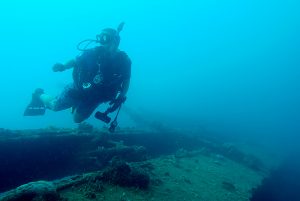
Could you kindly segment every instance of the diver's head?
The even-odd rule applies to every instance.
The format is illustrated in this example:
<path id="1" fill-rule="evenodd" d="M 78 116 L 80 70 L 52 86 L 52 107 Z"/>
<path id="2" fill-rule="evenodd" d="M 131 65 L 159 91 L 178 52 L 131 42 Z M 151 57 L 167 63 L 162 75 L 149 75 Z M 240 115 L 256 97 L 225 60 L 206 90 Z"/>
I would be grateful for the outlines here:
<path id="1" fill-rule="evenodd" d="M 111 28 L 107 28 L 102 30 L 101 34 L 97 35 L 97 39 L 101 45 L 108 49 L 110 51 L 115 51 L 118 49 L 120 42 L 120 36 L 119 34 L 122 29 L 124 25 L 124 23 L 122 23 L 118 26 L 117 30 Z"/>
<path id="2" fill-rule="evenodd" d="M 106 46 L 114 46 L 118 47 L 120 42 L 120 37 L 116 30 L 115 30 L 111 28 L 105 28 L 107 29 L 103 29 L 100 35 L 97 36 L 97 38 L 101 45 Z"/>

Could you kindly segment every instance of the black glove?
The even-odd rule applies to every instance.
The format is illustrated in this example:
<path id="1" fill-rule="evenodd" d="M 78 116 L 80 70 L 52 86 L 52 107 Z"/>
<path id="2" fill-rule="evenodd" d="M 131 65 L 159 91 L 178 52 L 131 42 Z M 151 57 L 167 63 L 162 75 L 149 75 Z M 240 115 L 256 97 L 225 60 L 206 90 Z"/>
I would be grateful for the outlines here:
<path id="1" fill-rule="evenodd" d="M 126 97 L 119 97 L 115 99 L 111 101 L 110 101 L 109 105 L 113 105 L 113 107 L 118 106 L 120 106 L 124 101 L 125 103 Z"/>
<path id="2" fill-rule="evenodd" d="M 65 70 L 65 66 L 64 65 L 60 63 L 56 63 L 52 68 L 53 71 L 56 72 L 61 72 Z"/>
<path id="3" fill-rule="evenodd" d="M 120 107 L 120 105 L 126 101 L 126 97 L 119 97 L 115 99 L 111 101 L 110 101 L 109 105 L 111 105 L 110 109 L 109 107 L 108 110 L 106 112 L 107 114 L 113 112 Z"/>

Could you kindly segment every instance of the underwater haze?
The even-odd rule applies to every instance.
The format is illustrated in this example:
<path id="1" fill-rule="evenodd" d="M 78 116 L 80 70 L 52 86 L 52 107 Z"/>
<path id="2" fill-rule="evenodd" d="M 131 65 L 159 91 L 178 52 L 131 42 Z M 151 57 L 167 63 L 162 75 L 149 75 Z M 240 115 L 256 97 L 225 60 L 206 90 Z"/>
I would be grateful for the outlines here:
<path id="1" fill-rule="evenodd" d="M 253 1 L 225 0 L 187 1 L 171 0 L 137 1 L 133 0 L 123 1 L 70 0 L 20 1 L 0 1 L 0 29 L 1 77 L 0 81 L 1 97 L 0 127 L 11 129 L 42 128 L 49 126 L 62 127 L 75 127 L 69 110 L 55 113 L 48 110 L 45 116 L 33 117 L 23 117 L 23 113 L 35 88 L 40 87 L 48 93 L 55 95 L 59 94 L 65 85 L 72 82 L 71 70 L 55 74 L 51 69 L 56 62 L 65 62 L 81 53 L 75 47 L 82 40 L 95 37 L 104 28 L 109 27 L 116 28 L 120 22 L 125 22 L 124 29 L 121 33 L 120 49 L 126 51 L 132 60 L 132 72 L 131 83 L 126 104 L 127 110 L 135 111 L 150 121 L 158 121 L 175 128 L 205 129 L 242 138 L 252 138 L 285 150 L 295 148 L 299 144 L 300 118 L 300 37 L 300 2 L 295 0 Z M 136 125 L 125 111 L 121 111 L 119 123 L 122 127 Z M 101 128 L 103 124 L 92 117 L 87 121 Z M 100 106 L 98 110 L 104 110 L 105 106 Z"/>

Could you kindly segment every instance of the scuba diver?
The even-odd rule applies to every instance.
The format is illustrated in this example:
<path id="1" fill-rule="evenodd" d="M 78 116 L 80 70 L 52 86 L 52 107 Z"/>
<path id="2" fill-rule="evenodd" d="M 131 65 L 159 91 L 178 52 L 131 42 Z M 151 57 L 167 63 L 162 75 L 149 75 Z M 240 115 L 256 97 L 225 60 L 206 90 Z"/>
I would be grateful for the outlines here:
<path id="1" fill-rule="evenodd" d="M 88 39 L 81 42 L 77 45 L 77 48 L 84 52 L 74 59 L 64 64 L 58 63 L 55 64 L 52 69 L 55 72 L 61 72 L 65 70 L 73 68 L 73 83 L 67 85 L 61 94 L 56 97 L 51 96 L 45 93 L 43 89 L 38 88 L 32 95 L 32 99 L 30 103 L 25 109 L 24 116 L 29 116 L 44 115 L 46 109 L 49 109 L 53 111 L 59 111 L 72 108 L 73 117 L 74 123 L 79 123 L 87 119 L 100 104 L 109 102 L 110 106 L 104 113 L 96 112 L 95 117 L 107 123 L 109 123 L 111 119 L 107 115 L 112 112 L 118 110 L 117 114 L 111 125 L 112 132 L 117 125 L 116 119 L 122 104 L 126 99 L 126 94 L 129 88 L 131 73 L 131 61 L 125 52 L 118 49 L 120 41 L 120 36 L 119 34 L 123 28 L 124 23 L 121 23 L 116 30 L 111 28 L 107 28 L 102 30 L 101 34 L 97 35 L 95 40 Z M 97 45 L 92 48 L 86 48 L 94 41 Z M 83 49 L 79 47 L 85 42 L 89 42 Z"/>

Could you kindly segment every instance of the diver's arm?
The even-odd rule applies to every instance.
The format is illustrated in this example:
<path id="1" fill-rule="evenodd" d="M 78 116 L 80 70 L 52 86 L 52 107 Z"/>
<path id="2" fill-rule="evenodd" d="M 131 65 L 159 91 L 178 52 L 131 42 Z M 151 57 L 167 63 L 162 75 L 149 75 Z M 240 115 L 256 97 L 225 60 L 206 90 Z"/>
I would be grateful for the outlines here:
<path id="1" fill-rule="evenodd" d="M 64 64 L 58 63 L 55 64 L 52 68 L 53 71 L 56 72 L 61 72 L 68 69 L 73 68 L 76 64 L 76 63 L 75 59 L 73 59 L 69 61 Z"/>
<path id="2" fill-rule="evenodd" d="M 125 102 L 126 98 L 126 95 L 129 87 L 130 81 L 130 79 L 127 79 L 123 81 L 121 88 L 121 90 L 117 97 L 108 104 L 112 105 L 106 112 L 107 114 L 113 112 L 118 108 L 119 108 L 120 105 Z"/>
<path id="3" fill-rule="evenodd" d="M 130 83 L 130 79 L 125 79 L 127 80 L 124 80 L 122 84 L 122 88 L 120 93 L 117 98 L 117 99 L 122 98 L 124 98 L 126 95 L 128 91 Z"/>
<path id="4" fill-rule="evenodd" d="M 65 71 L 66 70 L 72 68 L 76 65 L 76 63 L 75 59 L 73 59 L 64 64 Z"/>

